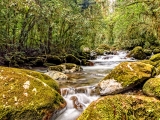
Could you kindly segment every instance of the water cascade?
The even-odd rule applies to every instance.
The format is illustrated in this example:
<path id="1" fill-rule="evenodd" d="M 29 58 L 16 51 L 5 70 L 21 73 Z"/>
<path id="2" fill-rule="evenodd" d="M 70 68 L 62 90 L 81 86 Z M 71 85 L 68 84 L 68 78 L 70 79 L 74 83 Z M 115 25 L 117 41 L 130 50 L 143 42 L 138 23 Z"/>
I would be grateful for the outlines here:
<path id="1" fill-rule="evenodd" d="M 96 85 L 103 77 L 107 75 L 107 73 L 111 70 L 121 62 L 126 61 L 134 61 L 134 59 L 128 58 L 126 56 L 127 53 L 123 51 L 120 51 L 115 54 L 116 55 L 110 54 L 110 55 L 103 53 L 105 54 L 101 56 L 97 56 L 97 59 L 93 60 L 89 60 L 94 63 L 94 66 L 82 66 L 83 70 L 81 73 L 76 74 L 78 77 L 73 81 L 75 82 L 68 83 L 67 86 L 62 86 L 61 89 L 61 94 L 67 102 L 67 110 L 59 116 L 56 120 L 76 120 L 76 119 L 81 113 L 92 101 L 96 100 L 101 96 L 99 96 L 97 91 L 96 90 Z"/>

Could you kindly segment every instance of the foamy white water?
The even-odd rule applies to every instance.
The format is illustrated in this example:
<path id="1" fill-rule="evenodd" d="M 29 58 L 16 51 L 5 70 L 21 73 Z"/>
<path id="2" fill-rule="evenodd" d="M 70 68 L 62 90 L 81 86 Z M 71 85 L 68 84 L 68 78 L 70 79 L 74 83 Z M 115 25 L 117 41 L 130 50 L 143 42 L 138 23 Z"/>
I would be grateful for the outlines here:
<path id="1" fill-rule="evenodd" d="M 67 88 L 62 88 L 61 91 L 61 95 L 63 96 L 67 103 L 67 107 L 66 111 L 61 114 L 56 120 L 76 120 L 76 119 L 87 106 L 92 102 L 98 99 L 100 96 L 92 93 L 94 93 L 96 84 L 105 76 L 107 75 L 109 71 L 119 64 L 120 62 L 127 61 L 136 61 L 132 58 L 128 58 L 126 57 L 127 53 L 128 52 L 120 51 L 115 55 L 108 55 L 98 56 L 97 59 L 93 60 L 89 60 L 94 63 L 94 66 L 82 66 L 83 70 L 83 72 L 82 76 L 86 78 L 77 78 L 77 82 L 76 82 L 78 85 L 78 82 L 82 81 L 81 85 L 84 82 L 89 81 L 90 85 L 91 86 L 87 86 L 75 87 L 71 86 Z M 76 109 L 74 103 L 77 105 L 82 106 Z M 95 80 L 93 78 L 98 79 L 94 81 Z M 92 81 L 92 83 L 90 82 Z M 91 81 L 90 80 L 91 78 Z"/>

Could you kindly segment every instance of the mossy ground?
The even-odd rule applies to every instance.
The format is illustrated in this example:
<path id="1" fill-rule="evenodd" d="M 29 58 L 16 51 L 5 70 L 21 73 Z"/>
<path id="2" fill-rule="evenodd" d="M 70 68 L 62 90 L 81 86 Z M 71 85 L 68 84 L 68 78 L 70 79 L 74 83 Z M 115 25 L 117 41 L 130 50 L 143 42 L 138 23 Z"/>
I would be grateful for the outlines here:
<path id="1" fill-rule="evenodd" d="M 115 79 L 116 81 L 121 83 L 123 87 L 125 87 L 129 85 L 135 84 L 135 82 L 139 82 L 137 84 L 142 82 L 147 79 L 151 77 L 153 67 L 152 65 L 139 62 L 123 62 L 121 63 L 106 76 L 103 80 L 111 79 Z"/>
<path id="2" fill-rule="evenodd" d="M 154 98 L 150 97 L 141 96 L 123 95 L 115 95 L 113 96 L 109 96 L 103 97 L 94 102 L 92 102 L 86 110 L 81 114 L 77 120 L 158 120 L 160 117 L 160 101 Z"/>
<path id="3" fill-rule="evenodd" d="M 50 110 L 51 114 L 54 111 L 64 107 L 65 106 L 65 102 L 64 100 L 56 90 L 59 90 L 58 85 L 56 82 L 46 75 L 33 71 L 26 70 L 13 68 L 4 67 L 0 67 L 0 112 L 0 119 L 11 119 L 22 120 L 20 119 L 27 120 L 33 120 L 36 116 L 36 120 L 42 119 Z M 52 80 L 53 82 L 50 81 Z"/>

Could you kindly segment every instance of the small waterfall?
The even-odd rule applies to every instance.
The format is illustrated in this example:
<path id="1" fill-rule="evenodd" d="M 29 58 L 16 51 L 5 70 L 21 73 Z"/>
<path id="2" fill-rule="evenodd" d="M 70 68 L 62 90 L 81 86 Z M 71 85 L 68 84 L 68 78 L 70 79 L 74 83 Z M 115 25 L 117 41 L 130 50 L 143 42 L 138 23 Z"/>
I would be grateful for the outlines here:
<path id="1" fill-rule="evenodd" d="M 62 88 L 61 91 L 61 95 L 63 96 L 67 103 L 67 110 L 57 118 L 55 119 L 58 120 L 64 120 L 65 117 L 65 120 L 76 120 L 76 119 L 87 106 L 93 101 L 98 99 L 100 97 L 97 95 L 95 95 L 96 91 L 96 86 L 84 86 L 86 87 L 82 87 L 72 88 L 73 87 L 66 88 Z"/>
<path id="2" fill-rule="evenodd" d="M 93 60 L 89 60 L 95 65 L 93 66 L 82 66 L 83 70 L 82 72 L 77 74 L 75 73 L 73 76 L 77 75 L 76 76 L 75 78 L 66 83 L 63 83 L 66 85 L 61 88 L 61 95 L 63 96 L 67 103 L 67 108 L 65 112 L 64 112 L 57 118 L 54 120 L 76 120 L 76 119 L 81 113 L 91 102 L 96 100 L 100 97 L 99 94 L 99 90 L 97 90 L 97 83 L 105 76 L 116 66 L 121 62 L 126 61 L 136 61 L 132 58 L 126 58 L 127 52 L 121 51 L 119 51 L 115 53 L 117 54 L 105 54 L 101 56 L 98 56 L 97 59 Z"/>

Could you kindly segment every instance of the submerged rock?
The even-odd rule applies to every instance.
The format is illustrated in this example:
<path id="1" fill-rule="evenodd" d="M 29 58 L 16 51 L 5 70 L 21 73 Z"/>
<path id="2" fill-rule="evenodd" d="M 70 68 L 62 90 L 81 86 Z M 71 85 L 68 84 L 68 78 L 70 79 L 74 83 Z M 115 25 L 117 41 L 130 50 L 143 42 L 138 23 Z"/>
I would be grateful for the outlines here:
<path id="1" fill-rule="evenodd" d="M 99 99 L 91 103 L 83 112 L 77 119 L 78 120 L 158 120 L 160 117 L 160 101 L 152 97 L 141 96 L 133 95 L 116 95 L 112 96 L 108 96 L 102 97 Z"/>
<path id="2" fill-rule="evenodd" d="M 152 73 L 153 66 L 152 65 L 139 62 L 122 62 L 116 67 L 105 77 L 100 81 L 98 85 L 100 89 L 100 93 L 101 95 L 114 94 L 119 93 L 134 87 L 135 86 L 141 84 L 151 77 Z"/>
<path id="3" fill-rule="evenodd" d="M 35 120 L 48 120 L 55 117 L 59 113 L 65 109 L 66 103 L 65 101 L 59 93 L 59 87 L 57 83 L 52 79 L 46 75 L 44 74 L 33 71 L 21 69 L 12 68 L 4 67 L 0 67 L 0 119 L 3 120 L 9 120 L 7 119 L 14 120 Z"/>

